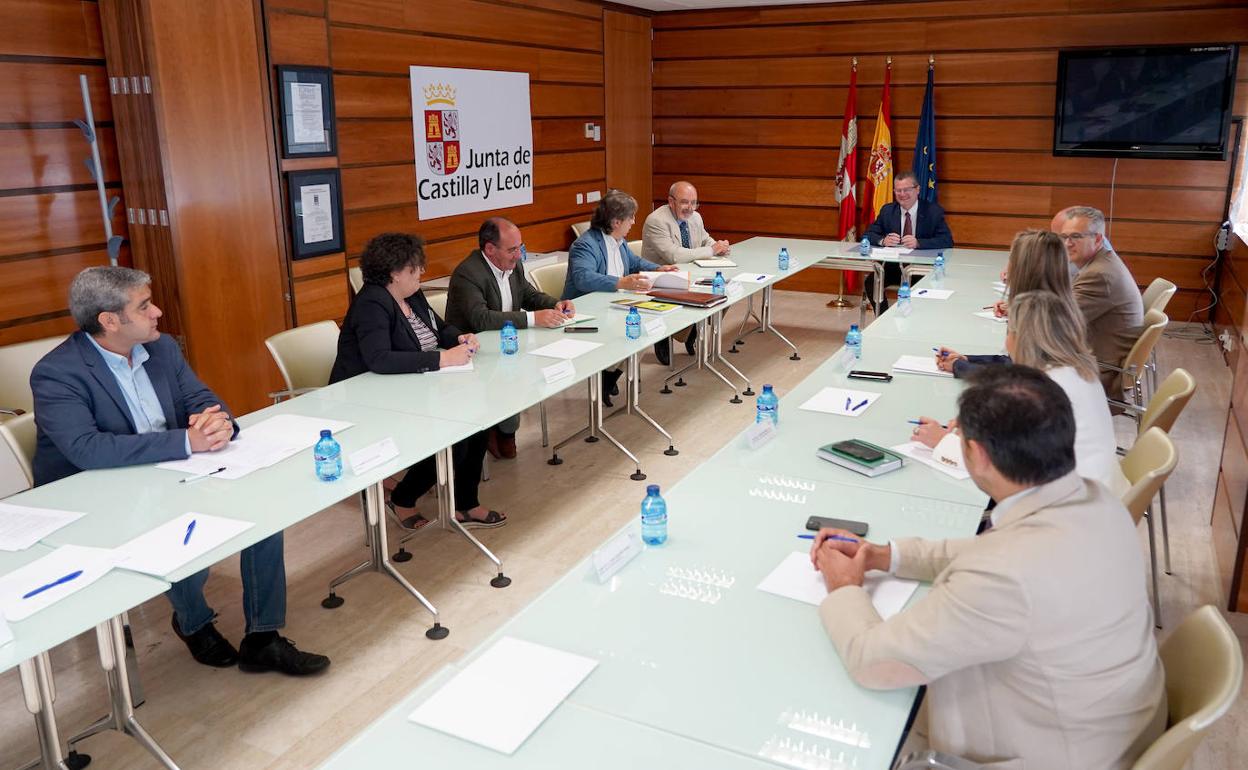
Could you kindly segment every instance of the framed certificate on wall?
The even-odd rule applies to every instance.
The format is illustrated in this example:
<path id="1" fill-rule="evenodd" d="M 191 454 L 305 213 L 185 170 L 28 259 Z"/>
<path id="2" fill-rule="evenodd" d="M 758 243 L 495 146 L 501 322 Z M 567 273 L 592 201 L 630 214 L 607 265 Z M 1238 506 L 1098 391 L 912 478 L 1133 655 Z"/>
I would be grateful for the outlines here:
<path id="1" fill-rule="evenodd" d="M 345 246 L 340 186 L 340 175 L 337 168 L 288 172 L 289 210 L 292 232 L 292 258 L 297 259 L 313 257 L 343 251 Z"/>
<path id="2" fill-rule="evenodd" d="M 320 67 L 282 65 L 277 67 L 280 98 L 282 133 L 282 155 L 286 158 L 333 156 L 337 154 L 334 102 L 331 69 Z"/>

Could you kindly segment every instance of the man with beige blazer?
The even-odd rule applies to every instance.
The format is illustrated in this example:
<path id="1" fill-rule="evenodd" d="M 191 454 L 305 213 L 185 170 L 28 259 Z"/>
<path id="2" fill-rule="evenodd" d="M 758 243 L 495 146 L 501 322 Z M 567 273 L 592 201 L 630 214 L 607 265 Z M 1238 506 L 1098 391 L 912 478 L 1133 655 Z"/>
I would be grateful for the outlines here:
<path id="1" fill-rule="evenodd" d="M 959 422 L 967 468 L 978 487 L 998 501 L 988 529 L 980 536 L 942 541 L 902 538 L 881 546 L 859 540 L 840 530 L 820 531 L 811 556 L 830 590 L 819 611 L 825 628 L 852 677 L 865 688 L 888 689 L 927 685 L 927 735 L 932 748 L 1001 770 L 1126 769 L 1163 732 L 1166 718 L 1163 669 L 1157 651 L 1138 538 L 1127 510 L 1103 487 L 1075 474 L 1073 412 L 1063 390 L 1041 372 L 1013 364 L 982 369 L 959 399 Z M 881 620 L 861 582 L 871 568 L 932 583 L 929 593 L 887 621 Z"/>
<path id="2" fill-rule="evenodd" d="M 1063 238 L 1070 262 L 1078 271 L 1073 280 L 1072 287 L 1077 304 L 1086 321 L 1088 340 L 1098 361 L 1119 366 L 1142 332 L 1144 312 L 1141 293 L 1129 270 L 1105 239 L 1105 218 L 1097 208 L 1080 206 L 1068 208 L 1055 217 L 1055 232 Z M 1122 383 L 1120 374 L 1111 370 L 1102 370 L 1101 382 L 1110 398 L 1122 399 Z"/>

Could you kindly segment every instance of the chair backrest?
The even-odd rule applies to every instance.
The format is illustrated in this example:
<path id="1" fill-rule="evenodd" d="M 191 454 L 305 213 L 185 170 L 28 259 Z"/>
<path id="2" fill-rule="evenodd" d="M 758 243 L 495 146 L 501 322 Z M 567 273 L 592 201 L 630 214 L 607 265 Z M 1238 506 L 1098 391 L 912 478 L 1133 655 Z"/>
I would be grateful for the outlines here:
<path id="1" fill-rule="evenodd" d="M 353 294 L 358 294 L 362 288 L 364 283 L 362 273 L 362 269 L 357 266 L 348 268 L 348 278 Z"/>
<path id="2" fill-rule="evenodd" d="M 631 240 L 626 243 L 629 249 L 635 256 L 640 256 L 643 244 L 643 240 Z"/>
<path id="3" fill-rule="evenodd" d="M 538 267 L 529 274 L 533 282 L 541 292 L 553 297 L 558 298 L 562 296 L 564 288 L 568 266 L 565 261 Z"/>
<path id="4" fill-rule="evenodd" d="M 288 390 L 323 387 L 328 384 L 330 373 L 336 356 L 339 331 L 337 323 L 331 319 L 290 329 L 269 337 L 265 343 L 285 381 Z"/>
<path id="5" fill-rule="evenodd" d="M 64 335 L 56 337 L 49 337 L 0 347 L 0 409 L 29 411 L 33 410 L 33 397 L 29 385 L 29 378 L 35 364 L 45 355 L 66 339 Z"/>
<path id="6" fill-rule="evenodd" d="M 1196 384 L 1193 376 L 1181 367 L 1172 371 L 1157 389 L 1140 420 L 1139 433 L 1146 432 L 1149 428 L 1157 427 L 1169 434 L 1173 425 L 1192 397 L 1196 388 Z"/>
<path id="7" fill-rule="evenodd" d="M 448 298 L 448 292 L 444 291 L 433 292 L 428 290 L 425 294 L 426 300 L 435 313 L 441 318 L 445 318 Z"/>
<path id="8" fill-rule="evenodd" d="M 1169 302 L 1177 291 L 1177 286 L 1171 281 L 1159 277 L 1154 279 L 1144 291 L 1142 297 L 1144 311 L 1153 310 L 1164 312 Z"/>
<path id="9" fill-rule="evenodd" d="M 1144 325 L 1140 335 L 1135 343 L 1124 358 L 1120 366 L 1124 370 L 1133 374 L 1127 376 L 1140 377 L 1155 345 L 1159 340 L 1169 321 L 1168 316 L 1159 310 L 1147 310 L 1144 317 Z"/>
<path id="10" fill-rule="evenodd" d="M 570 225 L 574 235 L 574 239 L 579 237 L 585 233 L 591 226 L 591 221 L 585 221 Z"/>
<path id="11" fill-rule="evenodd" d="M 0 499 L 34 487 L 32 465 L 36 440 L 36 428 L 33 412 L 28 412 L 0 423 Z"/>
<path id="12" fill-rule="evenodd" d="M 1165 671 L 1169 728 L 1133 763 L 1132 770 L 1181 770 L 1211 725 L 1224 715 L 1237 699 L 1244 673 L 1242 655 L 1238 638 L 1217 609 L 1210 604 L 1192 611 L 1159 648 Z"/>
<path id="13" fill-rule="evenodd" d="M 1122 495 L 1122 501 L 1130 513 L 1134 521 L 1138 523 L 1156 494 L 1177 465 L 1178 453 L 1172 441 L 1160 428 L 1152 428 L 1138 437 L 1129 451 L 1120 460 L 1121 469 L 1131 487 Z"/>

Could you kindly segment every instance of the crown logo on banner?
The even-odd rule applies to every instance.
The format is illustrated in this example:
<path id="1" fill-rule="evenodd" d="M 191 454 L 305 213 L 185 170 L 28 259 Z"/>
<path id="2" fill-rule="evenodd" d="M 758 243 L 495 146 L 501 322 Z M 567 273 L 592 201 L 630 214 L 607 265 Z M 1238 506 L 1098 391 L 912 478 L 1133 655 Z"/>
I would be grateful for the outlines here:
<path id="1" fill-rule="evenodd" d="M 457 91 L 454 87 L 448 84 L 431 84 L 425 86 L 423 89 L 427 106 L 437 104 L 455 105 Z"/>

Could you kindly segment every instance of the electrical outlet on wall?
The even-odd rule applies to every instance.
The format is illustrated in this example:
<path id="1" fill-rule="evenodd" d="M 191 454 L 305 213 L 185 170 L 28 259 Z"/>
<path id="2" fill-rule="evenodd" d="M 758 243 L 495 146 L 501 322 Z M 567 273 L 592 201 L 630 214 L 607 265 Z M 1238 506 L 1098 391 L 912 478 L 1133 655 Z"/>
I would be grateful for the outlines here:
<path id="1" fill-rule="evenodd" d="M 588 122 L 584 124 L 584 132 L 585 138 L 594 139 L 595 135 L 596 128 L 594 124 Z"/>
<path id="2" fill-rule="evenodd" d="M 576 201 L 577 205 L 583 205 L 585 202 L 585 196 L 581 193 L 576 193 Z"/>
<path id="3" fill-rule="evenodd" d="M 590 191 L 586 194 L 586 198 L 587 202 L 592 203 L 600 201 L 601 197 L 601 193 L 595 189 L 594 191 Z"/>

